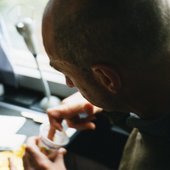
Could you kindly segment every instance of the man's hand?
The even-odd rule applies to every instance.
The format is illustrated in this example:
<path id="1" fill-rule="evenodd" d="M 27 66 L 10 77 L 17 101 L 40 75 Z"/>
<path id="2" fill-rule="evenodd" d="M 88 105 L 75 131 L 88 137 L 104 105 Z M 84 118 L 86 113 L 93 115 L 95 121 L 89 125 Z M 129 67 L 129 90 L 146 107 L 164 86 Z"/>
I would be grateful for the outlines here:
<path id="1" fill-rule="evenodd" d="M 64 119 L 65 119 L 69 127 L 72 127 L 78 129 L 95 129 L 95 124 L 92 122 L 95 118 L 95 113 L 96 113 L 103 110 L 102 109 L 95 106 L 90 103 L 85 99 L 82 97 L 80 93 L 77 93 L 63 100 L 62 105 L 61 105 L 54 109 L 49 109 L 47 112 L 49 117 L 50 125 L 50 129 L 48 137 L 50 139 L 52 139 L 54 135 L 56 129 L 61 130 L 62 130 L 62 126 L 61 124 Z M 82 118 L 81 114 L 84 113 L 86 116 Z"/>
<path id="2" fill-rule="evenodd" d="M 66 168 L 64 164 L 64 160 L 63 158 L 66 151 L 64 148 L 61 148 L 55 152 L 53 152 L 49 155 L 47 156 L 41 152 L 38 146 L 37 146 L 39 139 L 38 137 L 32 137 L 28 139 L 26 150 L 23 160 L 24 162 L 24 169 L 27 170 L 57 170 L 66 170 Z"/>

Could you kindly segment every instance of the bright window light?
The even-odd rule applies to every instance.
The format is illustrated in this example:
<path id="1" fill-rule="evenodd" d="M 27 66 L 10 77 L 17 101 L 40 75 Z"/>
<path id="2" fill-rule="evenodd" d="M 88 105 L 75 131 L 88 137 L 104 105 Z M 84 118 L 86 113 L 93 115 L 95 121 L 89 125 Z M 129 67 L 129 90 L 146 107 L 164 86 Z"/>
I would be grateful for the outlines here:
<path id="1" fill-rule="evenodd" d="M 35 23 L 35 33 L 37 37 L 38 55 L 38 59 L 40 66 L 40 67 L 43 72 L 45 78 L 49 81 L 65 84 L 65 80 L 63 74 L 55 70 L 51 67 L 49 65 L 49 60 L 46 54 L 42 43 L 41 30 L 41 24 L 42 16 L 44 9 L 45 6 L 48 0 L 0 0 L 0 18 L 2 18 L 7 28 L 7 30 L 9 42 L 9 49 L 11 52 L 11 60 L 12 60 L 15 72 L 19 75 L 27 76 L 32 77 L 39 78 L 39 73 L 37 70 L 36 64 L 34 59 L 32 55 L 28 50 L 25 44 L 23 39 L 16 30 L 15 25 L 19 20 L 21 20 L 26 17 L 29 17 L 33 19 Z"/>

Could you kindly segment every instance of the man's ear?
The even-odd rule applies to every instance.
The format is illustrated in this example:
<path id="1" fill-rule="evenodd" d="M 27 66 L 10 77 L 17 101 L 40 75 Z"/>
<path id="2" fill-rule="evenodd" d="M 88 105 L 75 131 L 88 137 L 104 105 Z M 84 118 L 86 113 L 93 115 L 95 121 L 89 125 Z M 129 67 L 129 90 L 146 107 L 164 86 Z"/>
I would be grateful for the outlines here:
<path id="1" fill-rule="evenodd" d="M 109 66 L 100 64 L 96 64 L 98 65 L 95 65 L 91 67 L 93 74 L 97 81 L 98 81 L 107 89 L 114 94 L 118 93 L 117 92 L 121 87 L 121 83 L 119 75 L 116 71 Z"/>

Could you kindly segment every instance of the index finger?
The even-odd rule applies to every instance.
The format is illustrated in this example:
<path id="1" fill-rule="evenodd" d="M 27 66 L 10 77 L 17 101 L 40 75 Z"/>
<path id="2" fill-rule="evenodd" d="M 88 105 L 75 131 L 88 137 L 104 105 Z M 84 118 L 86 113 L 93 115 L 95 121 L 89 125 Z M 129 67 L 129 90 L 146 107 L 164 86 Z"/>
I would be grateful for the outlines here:
<path id="1" fill-rule="evenodd" d="M 84 112 L 88 114 L 86 115 L 93 115 L 93 105 L 90 104 L 90 103 L 87 103 L 83 104 L 73 104 L 75 105 L 66 104 L 58 106 L 56 109 L 48 109 L 47 112 L 49 118 L 50 124 L 53 124 L 57 129 L 61 130 L 62 128 L 61 126 L 60 128 L 63 119 L 73 119 L 75 117 L 79 116 L 79 114 Z M 56 122 L 57 124 L 54 123 Z M 53 121 L 54 120 L 56 121 Z"/>
<path id="2" fill-rule="evenodd" d="M 79 115 L 83 112 L 87 113 L 88 116 L 93 115 L 93 105 L 92 105 L 89 103 L 85 103 L 83 104 L 64 104 L 59 106 L 55 109 L 49 109 L 47 112 L 49 117 L 50 127 L 48 137 L 51 141 L 52 140 L 55 133 L 55 129 L 62 130 L 62 121 L 63 119 L 70 120 L 70 122 L 76 122 L 73 120 L 80 120 Z M 80 126 L 76 126 L 74 127 L 78 127 Z M 79 123 L 78 121 L 77 124 Z M 80 125 L 82 125 L 81 123 Z"/>
<path id="3" fill-rule="evenodd" d="M 47 114 L 51 117 L 53 117 L 59 120 L 60 122 L 61 120 L 62 119 L 69 119 L 73 117 L 78 115 L 79 113 L 86 112 L 88 110 L 88 114 L 92 114 L 93 113 L 92 110 L 93 108 L 91 104 L 87 103 L 85 104 L 66 104 L 60 105 L 56 108 L 50 109 L 47 110 Z M 89 107 L 90 106 L 91 108 L 85 109 L 87 108 L 86 105 Z M 89 110 L 90 109 L 90 112 Z"/>
<path id="4" fill-rule="evenodd" d="M 52 126 L 51 125 L 48 133 L 48 138 L 51 140 L 53 140 L 55 133 L 56 129 Z"/>

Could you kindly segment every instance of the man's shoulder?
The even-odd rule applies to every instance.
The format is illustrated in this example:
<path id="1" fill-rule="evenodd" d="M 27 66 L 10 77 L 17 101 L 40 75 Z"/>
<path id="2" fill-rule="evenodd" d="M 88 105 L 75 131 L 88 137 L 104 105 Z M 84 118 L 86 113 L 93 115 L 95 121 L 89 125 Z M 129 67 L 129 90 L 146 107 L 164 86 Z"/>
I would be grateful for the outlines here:
<path id="1" fill-rule="evenodd" d="M 120 170 L 155 170 L 170 169 L 170 148 L 169 141 L 165 139 L 160 138 L 153 136 L 147 135 L 140 132 L 138 128 L 134 128 L 129 136 L 129 137 L 125 146 L 123 156 L 120 165 Z"/>

